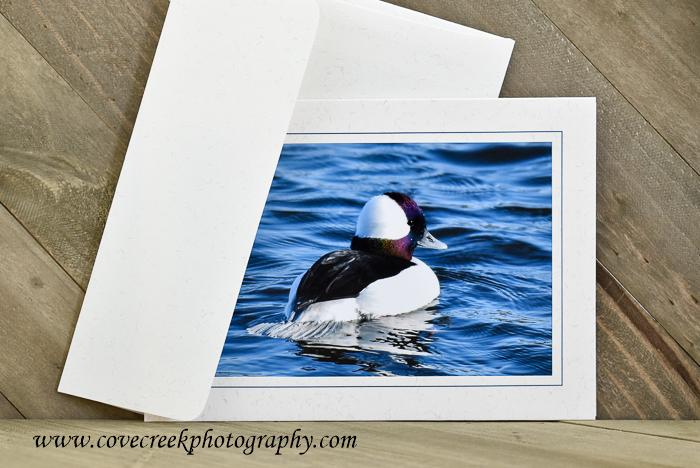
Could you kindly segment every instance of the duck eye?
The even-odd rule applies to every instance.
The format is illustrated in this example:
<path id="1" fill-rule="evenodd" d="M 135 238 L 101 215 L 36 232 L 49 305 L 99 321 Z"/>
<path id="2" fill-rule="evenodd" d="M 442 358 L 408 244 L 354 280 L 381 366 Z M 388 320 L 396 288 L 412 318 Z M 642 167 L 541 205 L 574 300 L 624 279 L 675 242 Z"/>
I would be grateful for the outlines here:
<path id="1" fill-rule="evenodd" d="M 414 219 L 413 221 L 412 219 L 408 221 L 408 225 L 411 226 L 415 225 L 414 224 Z"/>

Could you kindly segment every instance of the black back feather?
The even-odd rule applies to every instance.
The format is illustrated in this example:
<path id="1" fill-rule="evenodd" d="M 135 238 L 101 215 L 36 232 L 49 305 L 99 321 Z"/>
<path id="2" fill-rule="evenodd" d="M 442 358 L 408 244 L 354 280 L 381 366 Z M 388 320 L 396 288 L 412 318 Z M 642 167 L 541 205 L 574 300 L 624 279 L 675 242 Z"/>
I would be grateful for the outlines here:
<path id="1" fill-rule="evenodd" d="M 341 250 L 326 254 L 318 260 L 305 274 L 302 278 L 297 289 L 295 311 L 299 313 L 314 303 L 339 299 L 357 297 L 362 290 L 372 283 L 381 279 L 391 277 L 416 264 L 408 260 L 402 258 L 355 250 Z"/>

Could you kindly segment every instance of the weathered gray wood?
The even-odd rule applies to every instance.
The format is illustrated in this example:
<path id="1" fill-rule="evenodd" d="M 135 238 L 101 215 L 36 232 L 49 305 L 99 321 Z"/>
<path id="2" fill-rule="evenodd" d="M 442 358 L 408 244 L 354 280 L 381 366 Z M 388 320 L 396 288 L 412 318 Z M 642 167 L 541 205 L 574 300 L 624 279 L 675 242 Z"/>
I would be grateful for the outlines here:
<path id="1" fill-rule="evenodd" d="M 597 219 L 598 259 L 680 344 L 696 361 L 700 361 L 700 199 L 700 178 L 609 82 L 530 1 L 453 2 L 441 1 L 396 0 L 392 2 L 447 19 L 515 39 L 516 45 L 503 90 L 503 96 L 596 96 L 598 104 Z"/>
<path id="2" fill-rule="evenodd" d="M 0 355 L 0 392 L 27 418 L 55 417 L 133 417 L 130 413 L 111 407 L 57 393 L 58 382 L 82 299 L 83 293 L 70 277 L 56 264 L 6 209 L 0 206 L 0 268 L 3 276 L 0 285 L 0 340 L 2 348 Z"/>
<path id="3" fill-rule="evenodd" d="M 10 403 L 4 395 L 0 394 L 0 419 L 14 419 L 23 418 L 22 414 Z"/>
<path id="4" fill-rule="evenodd" d="M 42 0 L 0 0 L 0 10 L 12 23 L 97 114 L 125 143 L 131 132 L 162 26 L 168 4 L 168 0 L 68 0 L 64 1 Z"/>
<path id="5" fill-rule="evenodd" d="M 123 157 L 125 147 L 84 102 L 4 18 L 0 16 L 0 98 L 4 106 L 0 118 L 0 200 L 81 286 L 86 286 Z"/>
<path id="6" fill-rule="evenodd" d="M 120 165 L 124 147 L 82 100 L 4 18 L 0 16 L 0 98 L 4 106 L 0 117 L 0 201 L 6 206 L 1 208 L 0 222 L 0 333 L 4 351 L 0 356 L 0 391 L 25 417 L 128 417 L 129 413 L 56 393 L 58 380 L 82 298 L 82 290 L 36 240 L 37 238 L 74 278 L 86 283 Z M 25 227 L 6 211 L 7 206 Z"/>
<path id="7" fill-rule="evenodd" d="M 533 0 L 540 8 L 586 56 L 694 168 L 696 172 L 700 172 L 700 4 L 697 0 L 639 0 L 635 1 L 553 0 Z"/>
<path id="8" fill-rule="evenodd" d="M 700 419 L 700 368 L 678 345 L 621 287 L 600 264 L 597 273 L 598 288 L 597 295 L 597 418 L 602 419 Z"/>
<path id="9" fill-rule="evenodd" d="M 282 462 L 287 466 L 401 466 L 405 467 L 450 466 L 697 466 L 700 446 L 697 442 L 562 423 L 251 423 L 180 424 L 94 421 L 0 421 L 0 456 L 5 466 L 41 466 L 49 463 L 53 466 L 189 466 L 194 459 L 201 466 L 277 466 Z M 236 449 L 198 449 L 193 456 L 187 456 L 181 448 L 165 449 L 105 449 L 89 448 L 35 449 L 31 437 L 36 434 L 70 434 L 91 435 L 94 439 L 103 434 L 176 435 L 186 426 L 190 435 L 201 435 L 210 427 L 218 435 L 289 434 L 301 427 L 304 435 L 314 435 L 317 439 L 327 434 L 357 435 L 356 449 L 312 449 L 302 457 L 290 450 L 279 456 L 274 456 L 274 450 L 256 449 L 253 455 L 247 456 Z"/>

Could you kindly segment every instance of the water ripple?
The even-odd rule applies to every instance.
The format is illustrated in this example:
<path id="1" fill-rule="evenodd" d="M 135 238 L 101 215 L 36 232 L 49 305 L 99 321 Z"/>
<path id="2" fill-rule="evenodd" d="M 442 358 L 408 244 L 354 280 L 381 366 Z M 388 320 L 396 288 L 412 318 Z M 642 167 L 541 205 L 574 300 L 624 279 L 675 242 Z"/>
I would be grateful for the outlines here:
<path id="1" fill-rule="evenodd" d="M 240 376 L 465 375 L 546 375 L 551 373 L 551 147 L 547 144 L 401 144 L 285 145 L 274 179 L 216 375 Z M 433 268 L 441 283 L 441 294 L 438 303 L 410 314 L 365 321 L 334 323 L 285 323 L 283 313 L 291 281 L 327 251 L 348 248 L 358 212 L 369 197 L 390 190 L 408 192 L 423 206 L 431 231 L 451 247 L 445 251 L 418 250 L 415 254 Z"/>

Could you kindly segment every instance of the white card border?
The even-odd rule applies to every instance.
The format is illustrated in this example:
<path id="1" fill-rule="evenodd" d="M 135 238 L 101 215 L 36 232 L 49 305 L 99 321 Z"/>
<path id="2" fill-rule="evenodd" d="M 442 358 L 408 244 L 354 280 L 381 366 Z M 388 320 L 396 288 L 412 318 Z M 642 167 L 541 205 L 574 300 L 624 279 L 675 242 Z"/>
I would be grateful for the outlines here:
<path id="1" fill-rule="evenodd" d="M 206 407 L 197 420 L 221 421 L 322 420 L 535 420 L 594 419 L 596 414 L 595 301 L 595 165 L 596 111 L 595 98 L 528 98 L 522 99 L 412 100 L 400 101 L 382 100 L 302 101 L 297 104 L 290 133 L 326 133 L 425 132 L 477 132 L 528 131 L 561 131 L 564 163 L 562 167 L 562 209 L 565 217 L 561 227 L 568 242 L 562 244 L 566 264 L 562 266 L 563 336 L 566 346 L 562 348 L 562 384 L 558 386 L 452 387 L 380 387 L 212 388 Z M 160 420 L 147 414 L 146 420 Z"/>

